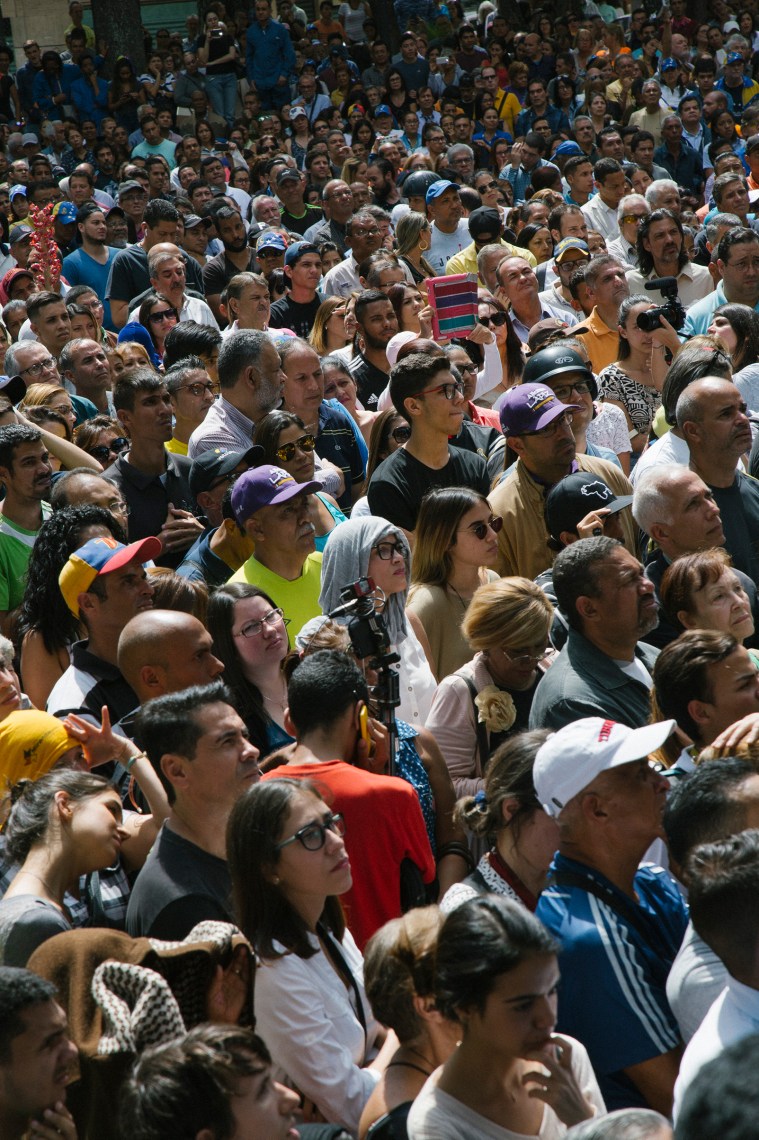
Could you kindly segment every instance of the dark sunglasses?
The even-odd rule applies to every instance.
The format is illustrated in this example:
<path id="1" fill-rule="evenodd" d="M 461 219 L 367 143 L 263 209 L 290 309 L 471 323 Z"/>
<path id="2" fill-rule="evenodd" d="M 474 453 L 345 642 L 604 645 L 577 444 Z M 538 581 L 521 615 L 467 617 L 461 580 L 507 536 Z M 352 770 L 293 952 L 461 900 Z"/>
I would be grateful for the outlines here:
<path id="1" fill-rule="evenodd" d="M 168 308 L 170 309 L 161 310 L 154 313 L 149 316 L 149 322 L 154 323 L 167 320 L 171 318 L 178 319 L 178 312 L 173 308 Z"/>
<path id="2" fill-rule="evenodd" d="M 468 528 L 478 540 L 484 540 L 489 528 L 496 534 L 500 532 L 503 526 L 503 518 L 499 516 L 491 516 L 487 522 L 481 521 L 471 524 Z"/>
<path id="3" fill-rule="evenodd" d="M 97 446 L 89 450 L 89 454 L 94 458 L 100 462 L 106 461 L 111 454 L 119 455 L 129 448 L 129 440 L 124 437 L 116 437 L 110 444 Z"/>
<path id="4" fill-rule="evenodd" d="M 506 324 L 508 320 L 508 314 L 500 311 L 496 311 L 492 315 L 484 317 L 478 317 L 478 322 L 486 327 L 500 327 Z"/>
<path id="5" fill-rule="evenodd" d="M 280 447 L 276 450 L 275 454 L 280 463 L 289 462 L 294 456 L 296 449 L 309 454 L 315 450 L 316 439 L 315 435 L 307 434 L 294 441 Z"/>
<path id="6" fill-rule="evenodd" d="M 497 180 L 493 180 L 485 184 L 483 184 L 477 187 L 479 193 L 483 195 L 486 191 L 500 188 Z"/>

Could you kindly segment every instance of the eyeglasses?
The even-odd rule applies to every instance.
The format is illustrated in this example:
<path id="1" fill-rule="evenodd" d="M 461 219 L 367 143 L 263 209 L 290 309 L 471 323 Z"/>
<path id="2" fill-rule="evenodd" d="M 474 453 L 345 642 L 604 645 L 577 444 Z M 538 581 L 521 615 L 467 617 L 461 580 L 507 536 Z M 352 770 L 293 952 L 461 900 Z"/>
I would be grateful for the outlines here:
<path id="1" fill-rule="evenodd" d="M 559 416 L 546 426 L 536 431 L 529 431 L 521 433 L 523 437 L 549 437 L 555 435 L 561 427 L 567 426 L 571 426 L 573 420 L 573 416 L 571 412 L 566 412 Z"/>
<path id="2" fill-rule="evenodd" d="M 166 321 L 171 318 L 177 319 L 178 315 L 176 310 L 172 308 L 169 309 L 161 310 L 150 315 L 148 320 L 152 323 L 156 323 L 162 321 Z"/>
<path id="3" fill-rule="evenodd" d="M 620 220 L 622 224 L 640 224 L 647 215 L 637 215 L 627 214 L 629 215 L 622 216 Z"/>
<path id="4" fill-rule="evenodd" d="M 279 851 L 285 847 L 297 841 L 308 851 L 318 851 L 324 847 L 328 832 L 342 837 L 345 833 L 345 823 L 342 815 L 338 813 L 327 816 L 321 823 L 311 823 L 300 829 L 290 838 L 275 845 L 274 850 Z"/>
<path id="5" fill-rule="evenodd" d="M 259 620 L 246 623 L 238 633 L 233 635 L 236 637 L 250 638 L 260 636 L 265 625 L 270 626 L 274 625 L 280 621 L 286 626 L 290 623 L 290 619 L 284 617 L 283 610 L 277 607 L 268 612 Z"/>
<path id="6" fill-rule="evenodd" d="M 556 397 L 560 402 L 565 403 L 570 398 L 573 391 L 580 395 L 588 394 L 590 391 L 590 387 L 588 383 L 583 381 L 577 381 L 570 384 L 559 387 L 553 389 Z"/>
<path id="7" fill-rule="evenodd" d="M 492 180 L 486 184 L 482 184 L 477 187 L 479 193 L 483 195 L 486 191 L 500 188 L 497 180 Z"/>
<path id="8" fill-rule="evenodd" d="M 501 327 L 507 323 L 508 319 L 508 313 L 497 311 L 488 316 L 478 317 L 478 322 L 486 327 Z"/>
<path id="9" fill-rule="evenodd" d="M 466 373 L 476 373 L 478 370 L 477 365 L 472 362 L 466 363 L 459 363 L 455 365 L 459 372 Z"/>
<path id="10" fill-rule="evenodd" d="M 386 541 L 376 544 L 373 549 L 380 559 L 388 561 L 393 559 L 397 553 L 405 559 L 405 547 L 400 543 L 396 541 Z"/>
<path id="11" fill-rule="evenodd" d="M 503 526 L 503 518 L 500 516 L 492 516 L 486 521 L 480 521 L 470 524 L 465 529 L 471 531 L 478 540 L 484 540 L 489 529 L 495 533 L 499 533 Z"/>
<path id="12" fill-rule="evenodd" d="M 294 441 L 284 445 L 275 451 L 275 455 L 281 463 L 289 462 L 294 456 L 296 449 L 306 453 L 310 453 L 314 451 L 316 443 L 316 437 L 311 434 L 307 434 Z"/>
<path id="13" fill-rule="evenodd" d="M 391 437 L 399 444 L 407 442 L 411 437 L 411 429 L 410 425 L 399 425 L 390 432 Z"/>
<path id="14" fill-rule="evenodd" d="M 212 491 L 222 485 L 230 486 L 234 484 L 239 476 L 237 473 L 233 472 L 232 473 L 222 476 L 213 481 L 207 490 Z"/>
<path id="15" fill-rule="evenodd" d="M 117 514 L 126 517 L 130 515 L 131 511 L 127 503 L 123 500 L 114 500 L 107 505 L 108 511 L 113 514 Z"/>
<path id="16" fill-rule="evenodd" d="M 220 390 L 220 386 L 211 382 L 195 382 L 178 387 L 177 391 L 186 390 L 192 397 L 199 397 L 210 391 L 215 396 L 219 394 Z"/>
<path id="17" fill-rule="evenodd" d="M 455 382 L 453 383 L 447 383 L 431 388 L 420 391 L 416 396 L 421 396 L 429 394 L 442 393 L 447 401 L 452 401 L 455 395 L 463 396 L 464 392 L 464 388 L 463 383 Z"/>
<path id="18" fill-rule="evenodd" d="M 129 440 L 124 437 L 116 437 L 110 444 L 97 446 L 89 449 L 89 454 L 100 462 L 107 460 L 111 454 L 119 455 L 129 448 Z"/>
<path id="19" fill-rule="evenodd" d="M 56 361 L 51 355 L 42 360 L 26 368 L 19 370 L 19 375 L 23 375 L 26 373 L 35 377 L 45 371 L 53 370 L 56 366 Z"/>

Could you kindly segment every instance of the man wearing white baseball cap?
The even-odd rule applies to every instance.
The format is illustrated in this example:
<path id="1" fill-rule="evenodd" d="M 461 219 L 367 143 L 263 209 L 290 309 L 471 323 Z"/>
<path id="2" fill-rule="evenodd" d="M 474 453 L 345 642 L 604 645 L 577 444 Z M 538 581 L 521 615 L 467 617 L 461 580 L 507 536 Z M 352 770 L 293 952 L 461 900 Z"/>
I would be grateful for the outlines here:
<path id="1" fill-rule="evenodd" d="M 549 872 L 549 885 L 540 898 L 536 914 L 562 944 L 558 1015 L 559 1031 L 577 1037 L 587 1049 L 608 1109 L 647 1106 L 669 1116 L 682 1049 L 679 1028 L 666 999 L 666 978 L 687 929 L 687 910 L 677 887 L 666 870 L 640 862 L 654 840 L 662 837 L 662 817 L 669 782 L 649 764 L 648 755 L 664 743 L 677 726 L 673 719 L 635 729 L 600 717 L 586 717 L 567 725 L 549 737 L 537 753 L 533 775 L 537 796 L 547 813 L 557 819 L 560 846 Z"/>

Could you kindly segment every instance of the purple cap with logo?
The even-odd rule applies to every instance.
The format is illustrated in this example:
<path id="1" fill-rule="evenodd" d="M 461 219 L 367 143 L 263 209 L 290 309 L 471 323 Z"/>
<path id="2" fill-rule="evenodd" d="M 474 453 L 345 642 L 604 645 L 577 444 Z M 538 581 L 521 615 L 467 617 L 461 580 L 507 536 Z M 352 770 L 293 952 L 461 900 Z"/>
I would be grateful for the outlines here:
<path id="1" fill-rule="evenodd" d="M 500 417 L 503 434 L 507 436 L 539 431 L 547 426 L 555 419 L 577 405 L 562 404 L 550 388 L 542 384 L 534 384 L 526 383 L 512 388 L 506 394 L 500 407 Z"/>
<path id="2" fill-rule="evenodd" d="M 231 503 L 238 524 L 242 526 L 245 520 L 264 507 L 281 504 L 301 494 L 310 494 L 320 489 L 320 484 L 314 480 L 298 484 L 293 477 L 281 468 L 267 464 L 246 471 L 237 479 L 232 490 Z"/>

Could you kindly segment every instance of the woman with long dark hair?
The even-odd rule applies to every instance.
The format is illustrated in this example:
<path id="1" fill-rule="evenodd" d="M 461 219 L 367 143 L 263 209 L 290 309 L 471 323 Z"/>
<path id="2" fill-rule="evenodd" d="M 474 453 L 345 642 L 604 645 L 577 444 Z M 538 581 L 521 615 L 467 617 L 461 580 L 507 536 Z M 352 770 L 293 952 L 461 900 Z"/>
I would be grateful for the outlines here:
<path id="1" fill-rule="evenodd" d="M 290 649 L 287 631 L 288 621 L 270 597 L 257 587 L 246 583 L 227 583 L 212 594 L 208 602 L 207 625 L 214 642 L 214 652 L 225 665 L 225 680 L 235 695 L 237 708 L 246 725 L 251 739 L 263 757 L 293 740 L 283 725 L 287 694 L 282 665 Z"/>
<path id="2" fill-rule="evenodd" d="M 547 1140 L 563 1137 L 571 1126 L 606 1111 L 585 1047 L 579 1041 L 555 1034 L 559 975 L 557 942 L 525 907 L 491 894 L 463 903 L 446 917 L 438 937 L 436 953 L 435 1002 L 441 1015 L 460 1024 L 461 1042 L 441 1068 L 431 1076 L 411 1108 L 408 1119 L 409 1140 L 460 1140 L 464 1137 L 514 1138 L 532 1136 Z"/>
<path id="3" fill-rule="evenodd" d="M 148 330 L 157 356 L 162 362 L 165 348 L 165 341 L 169 331 L 179 322 L 179 315 L 176 309 L 164 295 L 154 292 L 150 292 L 140 305 L 138 316 L 138 323 Z"/>
<path id="4" fill-rule="evenodd" d="M 352 887 L 351 869 L 342 836 L 344 829 L 342 817 L 333 815 L 313 783 L 301 779 L 273 778 L 248 789 L 236 803 L 230 815 L 227 833 L 227 853 L 237 923 L 253 946 L 260 964 L 255 983 L 256 1028 L 269 1046 L 285 1076 L 326 1119 L 356 1131 L 364 1107 L 398 1042 L 390 1033 L 381 1049 L 384 1032 L 373 1017 L 363 988 L 361 954 L 346 925 L 338 897 Z"/>
<path id="5" fill-rule="evenodd" d="M 117 124 L 130 132 L 136 130 L 139 125 L 136 108 L 146 102 L 146 93 L 138 83 L 133 66 L 125 56 L 116 61 L 115 72 L 108 91 L 108 111 L 116 120 Z"/>
<path id="6" fill-rule="evenodd" d="M 759 314 L 747 305 L 728 303 L 718 307 L 706 332 L 719 339 L 731 357 L 733 372 L 732 378 L 751 410 L 759 410 Z"/>

